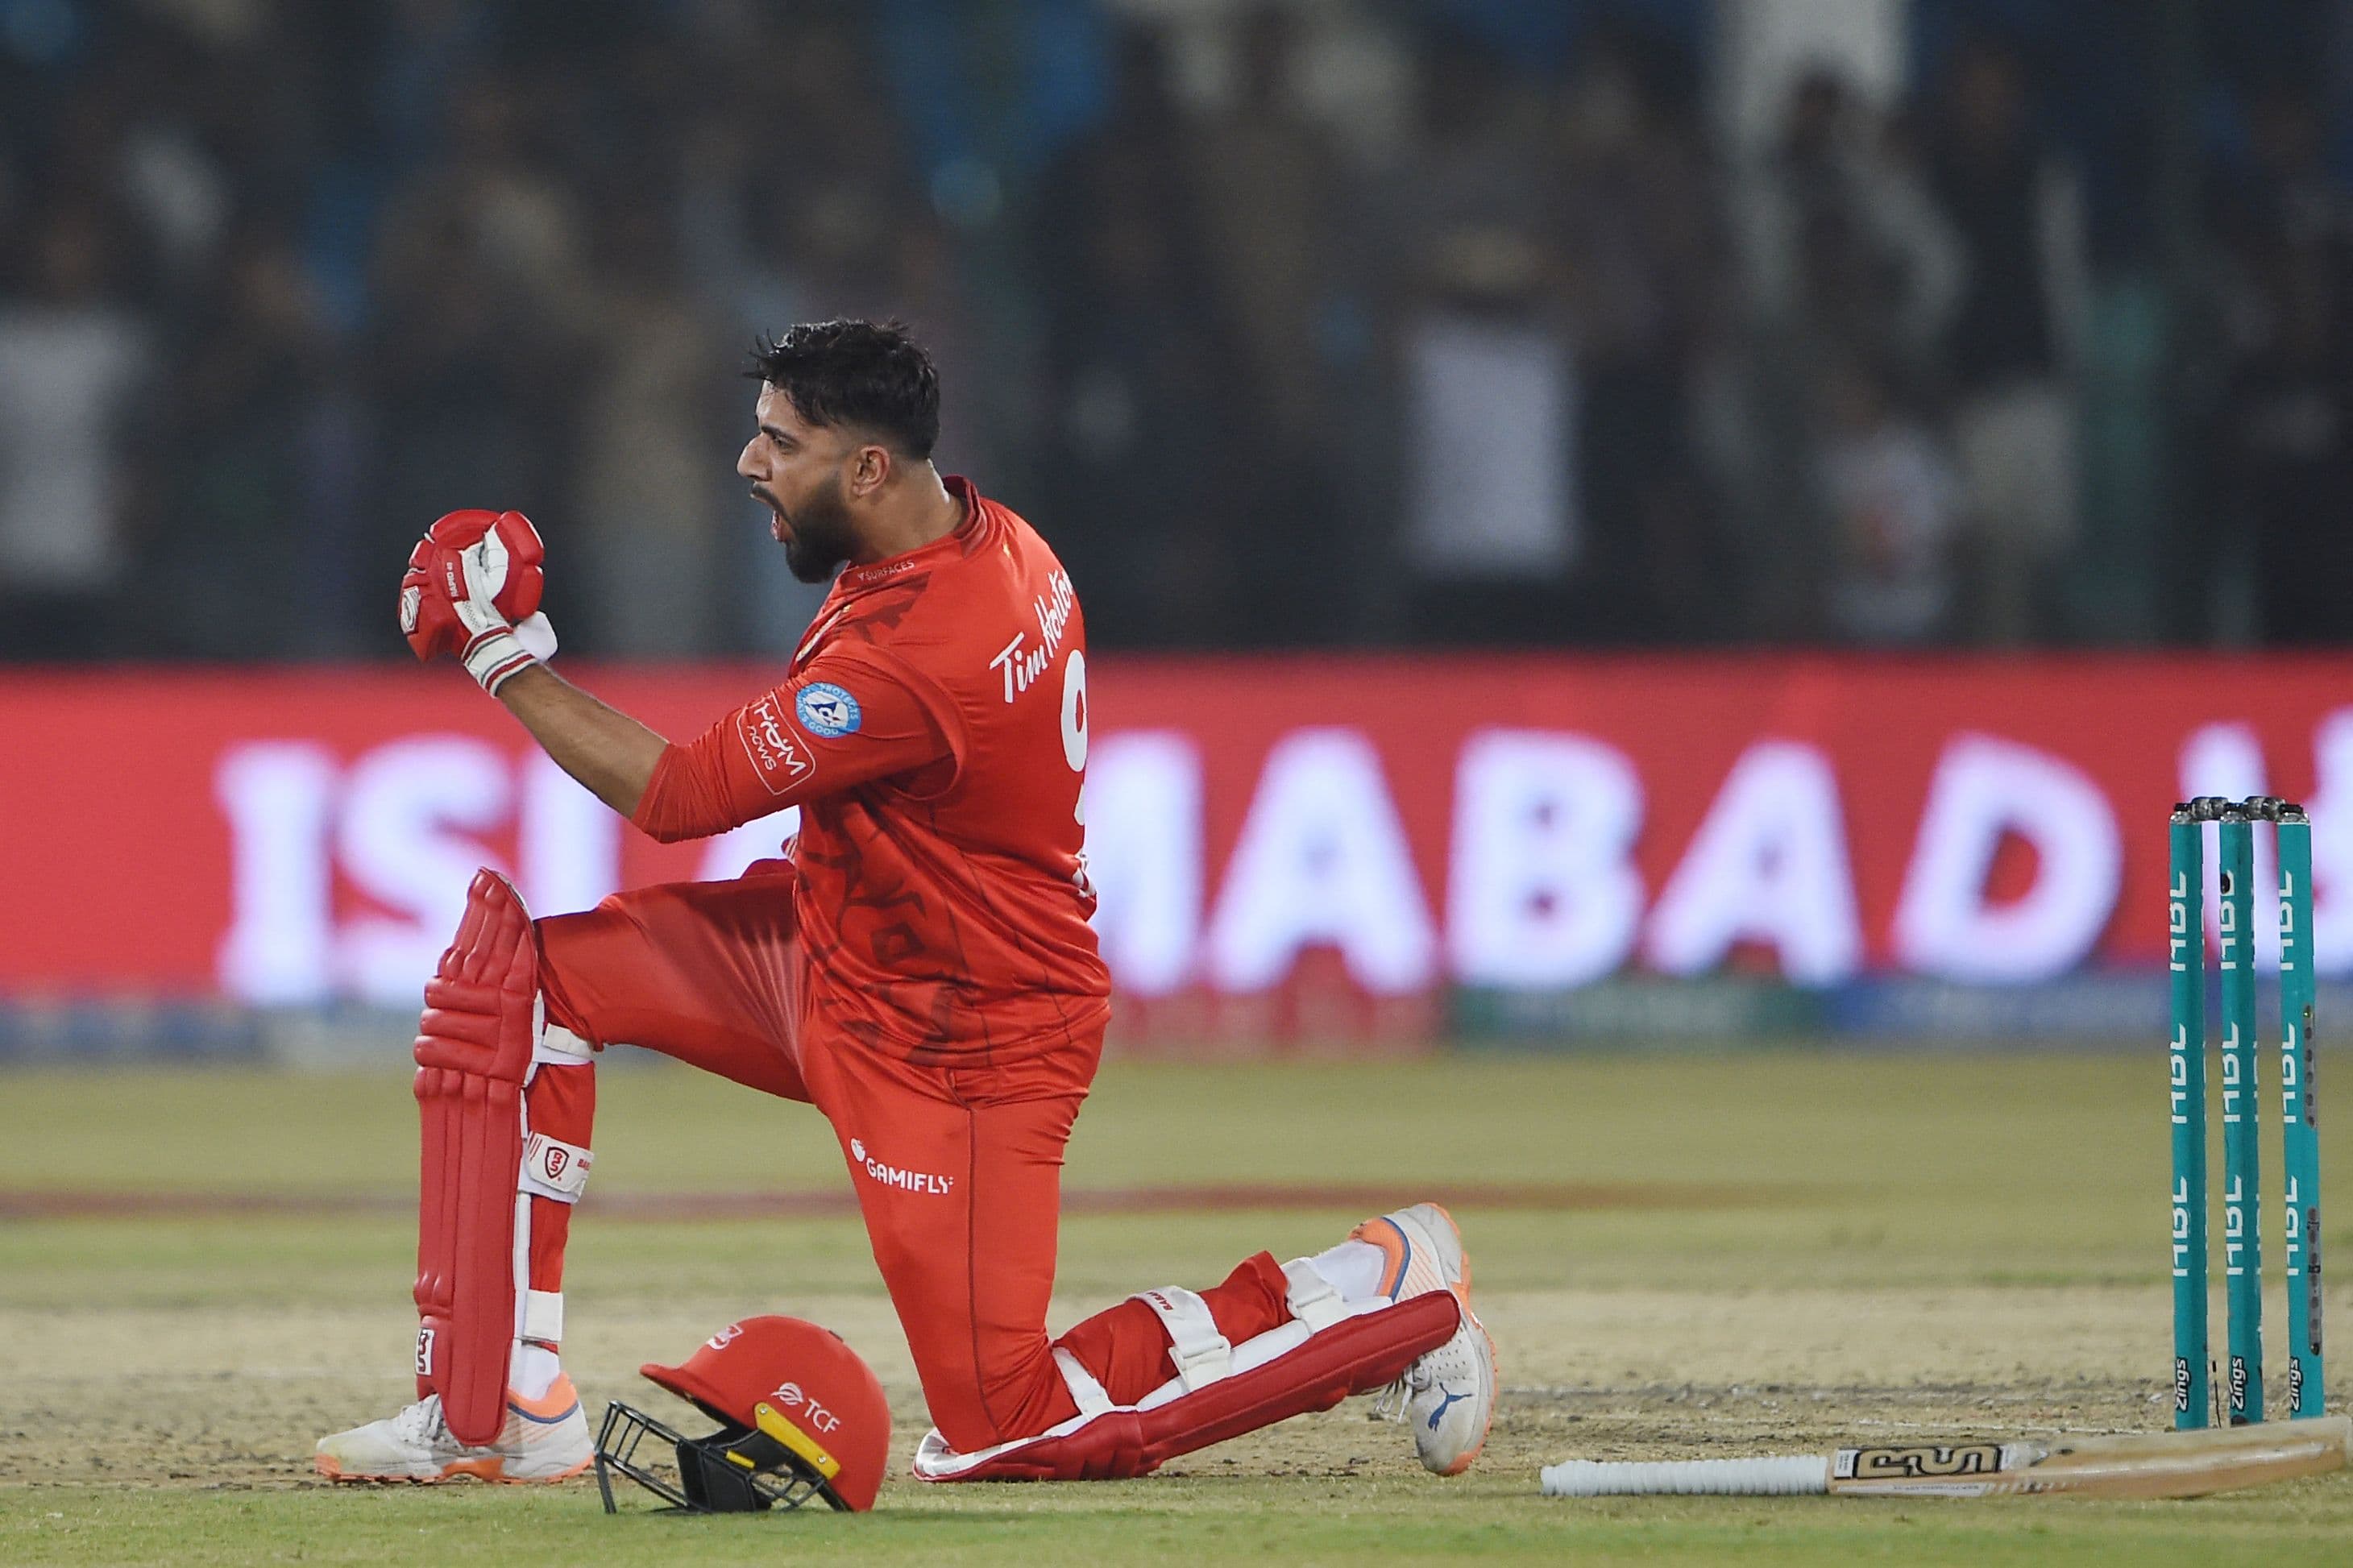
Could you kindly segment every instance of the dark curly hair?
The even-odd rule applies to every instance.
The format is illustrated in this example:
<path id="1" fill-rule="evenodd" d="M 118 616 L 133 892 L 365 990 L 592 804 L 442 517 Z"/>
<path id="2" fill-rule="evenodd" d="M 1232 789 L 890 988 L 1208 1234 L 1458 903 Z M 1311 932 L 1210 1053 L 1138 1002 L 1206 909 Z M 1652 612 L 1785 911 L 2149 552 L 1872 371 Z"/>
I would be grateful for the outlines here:
<path id="1" fill-rule="evenodd" d="M 775 339 L 761 338 L 752 346 L 750 375 L 784 393 L 802 418 L 820 427 L 854 426 L 884 437 L 913 459 L 929 459 L 940 429 L 938 375 L 927 353 L 902 322 L 837 320 L 795 325 Z"/>

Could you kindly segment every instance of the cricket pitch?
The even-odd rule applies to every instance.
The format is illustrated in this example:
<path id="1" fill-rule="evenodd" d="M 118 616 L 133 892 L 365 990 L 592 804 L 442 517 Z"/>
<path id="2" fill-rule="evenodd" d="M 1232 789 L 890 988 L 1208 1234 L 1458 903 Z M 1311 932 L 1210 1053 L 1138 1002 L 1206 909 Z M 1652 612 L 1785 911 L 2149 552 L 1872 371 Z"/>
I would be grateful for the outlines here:
<path id="1" fill-rule="evenodd" d="M 1504 1387 L 1492 1439 L 1473 1472 L 1451 1482 L 1423 1475 L 1400 1428 L 1366 1420 L 1361 1400 L 1187 1457 L 1135 1483 L 956 1489 L 893 1479 L 872 1516 L 712 1520 L 605 1519 L 592 1488 L 364 1490 L 318 1484 L 309 1459 L 317 1435 L 388 1413 L 408 1398 L 415 1116 L 400 1075 L 16 1074 L 0 1090 L 0 1562 L 486 1561 L 509 1555 L 622 1563 L 769 1560 L 781 1548 L 847 1562 L 1350 1561 L 1371 1557 L 1805 1562 L 1881 1553 L 1929 1562 L 2317 1560 L 2353 1537 L 2353 1479 L 2343 1476 L 2191 1504 L 1888 1504 L 1823 1499 L 1544 1500 L 1536 1468 L 1562 1458 L 1689 1458 L 1827 1450 L 1851 1438 L 2156 1428 L 2168 1421 L 2163 1066 L 2157 1057 L 1862 1057 L 1761 1053 L 1671 1057 L 1457 1058 L 1364 1064 L 1113 1064 L 1079 1123 L 1054 1329 L 1149 1284 L 1211 1282 L 1246 1251 L 1314 1252 L 1377 1207 L 1437 1195 L 1461 1221 Z M 910 1360 L 846 1196 L 836 1147 L 812 1112 L 666 1066 L 614 1067 L 600 1092 L 596 1180 L 573 1229 L 566 1362 L 596 1414 L 610 1396 L 671 1408 L 634 1373 L 748 1311 L 789 1310 L 835 1326 L 875 1365 L 893 1403 L 898 1471 L 926 1425 Z M 2353 1180 L 2353 1142 L 2331 1128 L 2323 1163 Z M 2353 1227 L 2331 1219 L 2322 1255 L 2353 1243 Z M 2340 1355 L 2329 1405 L 2348 1403 Z"/>

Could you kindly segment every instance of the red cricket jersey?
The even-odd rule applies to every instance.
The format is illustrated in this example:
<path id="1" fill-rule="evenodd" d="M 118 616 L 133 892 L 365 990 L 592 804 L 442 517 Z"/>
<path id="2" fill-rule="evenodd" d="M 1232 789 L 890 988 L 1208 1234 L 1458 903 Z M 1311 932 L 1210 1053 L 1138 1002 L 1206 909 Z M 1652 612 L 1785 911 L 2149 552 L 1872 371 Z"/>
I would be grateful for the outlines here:
<path id="1" fill-rule="evenodd" d="M 807 964 L 803 1027 L 843 1035 L 906 1059 L 961 1066 L 1048 1048 L 1100 1028 L 1108 1011 L 1109 980 L 1091 926 L 1081 801 L 1088 734 L 1083 623 L 1069 577 L 1043 540 L 1021 517 L 948 478 L 967 515 L 955 531 L 916 551 L 841 573 L 794 657 L 787 679 L 686 744 L 667 747 L 633 820 L 662 840 L 712 835 L 795 804 L 803 806 L 793 897 Z"/>

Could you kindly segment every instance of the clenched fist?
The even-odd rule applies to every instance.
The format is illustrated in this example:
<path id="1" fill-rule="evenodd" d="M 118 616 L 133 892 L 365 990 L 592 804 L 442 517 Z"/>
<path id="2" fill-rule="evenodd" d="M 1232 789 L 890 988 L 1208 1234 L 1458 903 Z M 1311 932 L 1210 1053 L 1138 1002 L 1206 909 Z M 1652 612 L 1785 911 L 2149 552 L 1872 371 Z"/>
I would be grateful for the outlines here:
<path id="1" fill-rule="evenodd" d="M 519 512 L 469 510 L 448 513 L 435 522 L 412 552 L 402 585 L 399 610 L 401 630 L 421 661 L 454 652 L 486 691 L 491 692 L 520 669 L 554 655 L 557 645 L 551 624 L 538 609 L 543 592 L 543 544 L 530 521 Z"/>

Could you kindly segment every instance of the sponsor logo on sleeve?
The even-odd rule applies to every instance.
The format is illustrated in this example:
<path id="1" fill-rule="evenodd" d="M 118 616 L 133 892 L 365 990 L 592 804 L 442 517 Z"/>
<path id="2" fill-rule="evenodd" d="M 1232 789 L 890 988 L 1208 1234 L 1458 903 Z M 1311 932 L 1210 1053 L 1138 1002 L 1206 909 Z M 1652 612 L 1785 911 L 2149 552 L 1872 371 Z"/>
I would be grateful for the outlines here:
<path id="1" fill-rule="evenodd" d="M 797 716 L 808 732 L 822 738 L 836 738 L 856 732 L 862 723 L 862 711 L 856 699 L 841 686 L 818 681 L 799 689 L 795 700 Z"/>
<path id="2" fill-rule="evenodd" d="M 737 724 L 739 736 L 760 779 L 773 795 L 781 795 L 804 782 L 814 771 L 816 760 L 809 746 L 786 720 L 778 695 L 771 692 L 740 712 Z"/>

